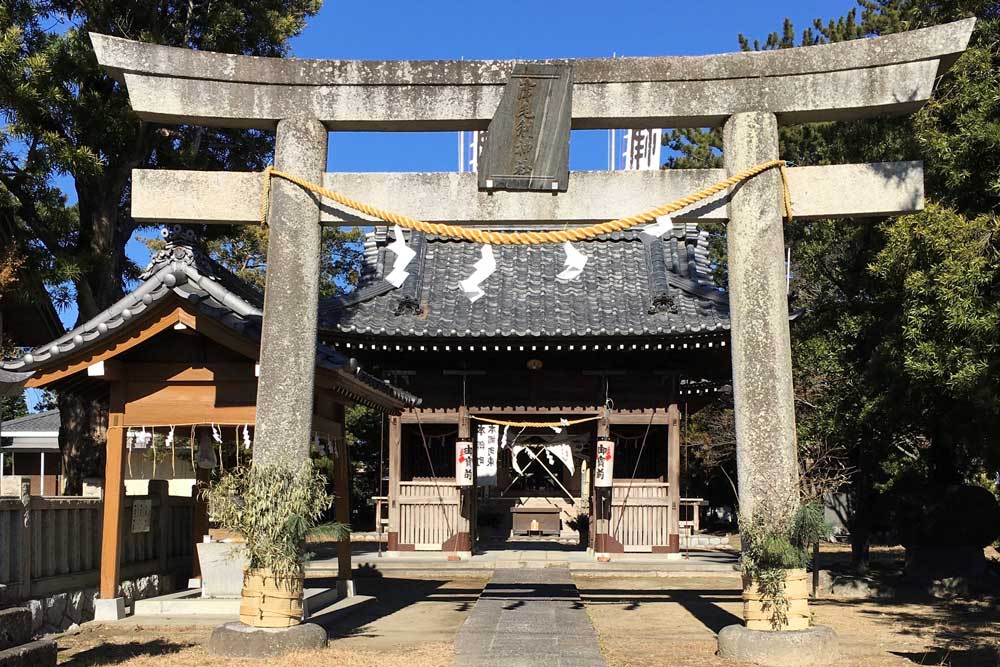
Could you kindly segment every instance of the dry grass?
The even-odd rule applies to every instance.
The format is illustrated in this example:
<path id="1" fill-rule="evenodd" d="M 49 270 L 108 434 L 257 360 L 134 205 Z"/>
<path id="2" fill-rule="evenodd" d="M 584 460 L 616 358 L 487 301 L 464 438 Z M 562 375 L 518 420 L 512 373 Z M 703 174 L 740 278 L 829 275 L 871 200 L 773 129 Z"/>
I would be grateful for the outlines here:
<path id="1" fill-rule="evenodd" d="M 396 649 L 371 650 L 351 648 L 334 643 L 327 649 L 289 654 L 278 659 L 262 660 L 220 658 L 208 654 L 204 647 L 210 628 L 135 628 L 130 632 L 110 633 L 108 626 L 85 631 L 71 640 L 60 640 L 60 666 L 65 667 L 249 667 L 260 667 L 265 664 L 286 667 L 317 667 L 321 665 L 337 665 L 341 667 L 438 667 L 452 664 L 452 646 L 446 643 L 432 643 Z"/>

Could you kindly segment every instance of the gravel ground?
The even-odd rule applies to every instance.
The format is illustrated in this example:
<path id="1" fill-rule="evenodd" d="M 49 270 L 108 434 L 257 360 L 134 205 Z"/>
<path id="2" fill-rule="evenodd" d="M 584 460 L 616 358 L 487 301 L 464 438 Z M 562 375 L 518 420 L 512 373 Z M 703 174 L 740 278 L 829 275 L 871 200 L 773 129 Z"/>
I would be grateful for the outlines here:
<path id="1" fill-rule="evenodd" d="M 611 666 L 668 665 L 680 667 L 737 666 L 734 662 L 717 658 L 715 633 L 724 626 L 738 622 L 742 607 L 738 579 L 635 578 L 612 580 L 576 577 L 576 582 L 598 634 L 602 648 Z M 1000 667 L 1000 611 L 992 601 L 978 600 L 892 602 L 821 600 L 812 603 L 816 623 L 832 627 L 840 635 L 844 657 L 833 664 L 839 667 L 870 667 L 947 664 L 956 667 Z"/>
<path id="2" fill-rule="evenodd" d="M 741 667 L 736 663 L 717 659 L 715 632 L 738 619 L 742 607 L 737 577 L 609 577 L 579 576 L 574 578 L 599 637 L 600 646 L 612 667 L 648 665 Z M 394 667 L 427 667 L 454 664 L 453 641 L 488 578 L 483 578 L 408 578 L 356 579 L 359 593 L 377 596 L 378 600 L 332 628 L 329 649 L 294 655 L 267 663 L 290 667 L 328 665 Z M 955 667 L 1000 667 L 1000 609 L 994 600 L 924 600 L 883 602 L 821 599 L 813 604 L 816 623 L 832 626 L 839 633 L 845 655 L 835 667 L 882 667 L 910 665 L 951 665 Z M 59 638 L 60 664 L 69 667 L 251 667 L 263 662 L 210 658 L 203 648 L 213 626 L 212 620 L 198 625 L 176 618 L 169 624 L 145 625 L 127 621 L 116 624 L 86 624 L 78 634 Z"/>

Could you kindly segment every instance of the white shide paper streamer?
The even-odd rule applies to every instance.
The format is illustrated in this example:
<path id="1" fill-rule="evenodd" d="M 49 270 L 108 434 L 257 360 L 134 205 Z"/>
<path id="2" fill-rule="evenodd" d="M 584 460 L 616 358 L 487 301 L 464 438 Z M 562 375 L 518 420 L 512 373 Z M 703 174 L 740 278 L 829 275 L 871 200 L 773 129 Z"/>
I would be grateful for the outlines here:
<path id="1" fill-rule="evenodd" d="M 396 288 L 401 286 L 409 275 L 405 269 L 415 256 L 416 252 L 407 246 L 404 237 L 403 232 L 399 225 L 395 225 L 393 231 L 395 237 L 393 242 L 387 246 L 396 256 L 393 266 L 393 270 L 384 278 Z"/>
<path id="2" fill-rule="evenodd" d="M 471 303 L 474 303 L 486 293 L 480 288 L 480 284 L 495 272 L 496 268 L 496 263 L 491 245 L 486 244 L 481 247 L 481 258 L 474 264 L 474 272 L 466 279 L 460 282 L 459 286 Z"/>
<path id="3" fill-rule="evenodd" d="M 656 222 L 643 228 L 642 232 L 645 234 L 654 238 L 660 238 L 663 234 L 672 230 L 673 224 L 669 215 L 664 215 L 656 218 Z"/>
<path id="4" fill-rule="evenodd" d="M 588 261 L 588 257 L 579 252 L 570 242 L 564 242 L 564 248 L 566 255 L 564 270 L 555 277 L 559 282 L 567 282 L 572 281 L 579 277 Z"/>

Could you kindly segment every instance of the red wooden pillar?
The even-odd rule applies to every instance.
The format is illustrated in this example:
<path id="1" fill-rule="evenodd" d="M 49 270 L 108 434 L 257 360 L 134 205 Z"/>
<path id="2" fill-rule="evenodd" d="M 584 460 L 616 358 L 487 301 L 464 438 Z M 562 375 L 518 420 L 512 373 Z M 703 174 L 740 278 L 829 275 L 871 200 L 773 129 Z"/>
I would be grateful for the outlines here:
<path id="1" fill-rule="evenodd" d="M 95 605 L 95 620 L 119 619 L 124 613 L 123 601 L 117 596 L 120 572 L 120 555 L 122 539 L 122 508 L 124 499 L 125 449 L 124 434 L 124 384 L 116 380 L 110 386 L 109 423 L 107 434 L 102 526 L 102 540 L 100 574 L 100 599 L 112 602 Z"/>

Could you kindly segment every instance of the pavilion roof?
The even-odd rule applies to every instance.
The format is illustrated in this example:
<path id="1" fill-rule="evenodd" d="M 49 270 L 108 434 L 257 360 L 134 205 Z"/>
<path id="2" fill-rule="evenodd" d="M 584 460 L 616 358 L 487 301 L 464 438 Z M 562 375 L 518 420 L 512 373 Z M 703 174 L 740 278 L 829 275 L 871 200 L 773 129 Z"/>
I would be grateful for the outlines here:
<path id="1" fill-rule="evenodd" d="M 191 304 L 200 313 L 211 317 L 245 338 L 260 342 L 263 297 L 261 293 L 216 262 L 195 243 L 192 232 L 175 228 L 163 249 L 156 252 L 141 277 L 142 282 L 135 289 L 103 312 L 53 341 L 34 349 L 17 359 L 0 363 L 0 383 L 23 383 L 35 373 L 52 365 L 55 360 L 71 355 L 76 356 L 90 348 L 100 346 L 168 297 L 177 297 Z M 410 394 L 363 371 L 354 360 L 327 346 L 318 343 L 316 350 L 316 366 L 355 377 L 375 395 L 381 395 L 391 403 L 415 404 L 418 400 Z"/>
<path id="2" fill-rule="evenodd" d="M 6 437 L 21 433 L 35 433 L 58 434 L 60 426 L 60 416 L 58 408 L 46 411 L 30 414 L 18 418 L 2 421 L 2 434 Z"/>
<path id="3" fill-rule="evenodd" d="M 658 240 L 637 231 L 620 232 L 573 244 L 589 259 L 580 278 L 562 284 L 554 277 L 563 269 L 564 251 L 561 245 L 494 246 L 498 270 L 481 285 L 486 294 L 472 304 L 458 288 L 458 283 L 469 275 L 480 256 L 479 244 L 407 232 L 407 243 L 417 254 L 406 270 L 411 274 L 398 290 L 383 278 L 392 270 L 395 255 L 385 247 L 395 238 L 392 231 L 382 226 L 367 235 L 365 264 L 359 289 L 346 296 L 323 301 L 319 314 L 321 330 L 327 334 L 411 338 L 490 338 L 535 337 L 543 338 L 666 337 L 716 333 L 727 334 L 730 327 L 728 297 L 712 283 L 708 233 L 692 223 L 674 223 L 673 229 Z"/>

